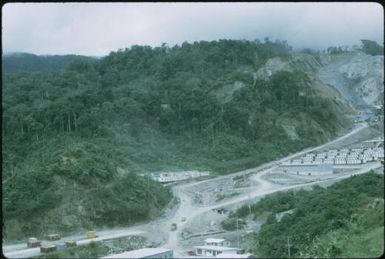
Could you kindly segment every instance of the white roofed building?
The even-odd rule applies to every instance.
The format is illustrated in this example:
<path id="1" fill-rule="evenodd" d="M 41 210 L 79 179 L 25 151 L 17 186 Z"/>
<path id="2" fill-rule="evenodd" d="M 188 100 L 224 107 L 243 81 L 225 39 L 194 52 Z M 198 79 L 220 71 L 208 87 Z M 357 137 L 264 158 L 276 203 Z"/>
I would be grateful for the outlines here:
<path id="1" fill-rule="evenodd" d="M 220 246 L 212 245 L 205 245 L 203 246 L 194 246 L 195 250 L 195 254 L 198 256 L 207 257 L 215 257 L 220 254 L 223 254 L 228 256 L 228 258 L 232 258 L 232 255 L 236 255 L 240 249 L 239 248 L 229 247 Z"/>
<path id="2" fill-rule="evenodd" d="M 208 238 L 203 241 L 205 245 L 201 246 L 194 246 L 196 258 L 202 258 L 200 257 L 209 258 L 256 258 L 251 254 L 240 254 L 238 253 L 242 250 L 241 249 L 234 247 L 229 247 L 230 243 L 224 239 L 220 238 Z"/>
<path id="3" fill-rule="evenodd" d="M 218 258 L 233 258 L 231 259 L 240 258 L 248 258 L 253 259 L 251 258 L 256 258 L 253 254 L 249 253 L 244 253 L 246 254 L 231 254 L 231 256 L 230 256 L 226 254 L 219 254 L 215 257 Z"/>
<path id="4" fill-rule="evenodd" d="M 313 162 L 313 164 L 318 165 L 319 165 L 323 164 L 323 160 L 324 159 L 320 158 L 317 157 Z"/>
<path id="5" fill-rule="evenodd" d="M 226 239 L 212 238 L 208 238 L 204 240 L 205 245 L 208 246 L 212 245 L 215 246 L 229 246 L 230 244 L 231 243 L 225 240 Z"/>
<path id="6" fill-rule="evenodd" d="M 334 159 L 332 158 L 328 158 L 324 160 L 324 164 L 334 164 Z"/>
<path id="7" fill-rule="evenodd" d="M 344 158 L 336 158 L 334 163 L 337 165 L 347 164 L 346 163 L 346 159 Z"/>
<path id="8" fill-rule="evenodd" d="M 114 254 L 103 257 L 101 258 L 110 258 L 108 259 L 117 258 L 167 258 L 173 258 L 173 250 L 164 248 L 142 248 L 144 249 L 133 250 L 118 254 Z"/>
<path id="9" fill-rule="evenodd" d="M 348 158 L 346 162 L 348 164 L 361 164 L 361 160 L 360 160 L 353 158 Z"/>

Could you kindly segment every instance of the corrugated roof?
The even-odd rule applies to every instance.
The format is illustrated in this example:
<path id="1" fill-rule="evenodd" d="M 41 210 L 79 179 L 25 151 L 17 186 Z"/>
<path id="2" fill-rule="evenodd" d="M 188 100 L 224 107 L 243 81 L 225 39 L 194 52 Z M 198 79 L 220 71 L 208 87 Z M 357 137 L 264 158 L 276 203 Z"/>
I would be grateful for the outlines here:
<path id="1" fill-rule="evenodd" d="M 228 255 L 230 254 L 225 254 L 221 253 L 223 254 L 216 255 L 216 258 L 256 258 L 253 254 L 249 253 L 241 254 L 234 254 Z"/>
<path id="2" fill-rule="evenodd" d="M 229 251 L 240 250 L 239 248 L 229 247 L 219 246 L 209 245 L 205 245 L 203 246 L 194 246 L 194 248 L 196 248 L 204 250 L 223 251 Z"/>
<path id="3" fill-rule="evenodd" d="M 219 243 L 225 241 L 225 239 L 213 238 L 208 238 L 204 240 L 205 242 L 212 243 Z"/>
<path id="4" fill-rule="evenodd" d="M 173 251 L 171 249 L 159 248 L 145 248 L 141 249 L 129 251 L 123 253 L 110 255 L 101 258 L 142 258 L 148 256 L 155 255 L 160 253 L 164 253 L 169 251 Z"/>

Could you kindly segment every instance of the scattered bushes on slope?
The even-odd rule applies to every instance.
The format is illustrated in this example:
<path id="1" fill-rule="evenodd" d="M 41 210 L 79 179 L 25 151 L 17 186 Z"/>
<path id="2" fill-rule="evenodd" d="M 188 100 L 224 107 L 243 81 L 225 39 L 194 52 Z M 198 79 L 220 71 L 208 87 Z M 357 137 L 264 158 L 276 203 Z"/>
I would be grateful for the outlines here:
<path id="1" fill-rule="evenodd" d="M 379 256 L 383 248 L 383 242 L 379 248 L 371 244 L 379 245 L 376 239 L 379 228 L 383 229 L 384 218 L 383 209 L 384 181 L 383 175 L 369 173 L 364 175 L 354 176 L 326 188 L 314 187 L 312 191 L 282 192 L 265 197 L 250 208 L 254 218 L 258 218 L 263 212 L 272 212 L 255 237 L 259 245 L 252 250 L 261 257 L 287 257 L 287 237 L 292 244 L 291 251 L 292 256 L 299 257 L 326 257 L 352 256 L 363 255 L 365 251 L 367 256 Z M 368 245 L 373 251 L 367 249 L 359 254 L 348 242 L 358 242 L 359 235 L 367 237 Z M 244 206 L 237 211 L 233 217 L 244 217 L 248 215 L 250 210 L 248 206 Z M 278 223 L 275 216 L 279 212 L 286 211 L 294 208 L 293 214 L 285 214 Z"/>

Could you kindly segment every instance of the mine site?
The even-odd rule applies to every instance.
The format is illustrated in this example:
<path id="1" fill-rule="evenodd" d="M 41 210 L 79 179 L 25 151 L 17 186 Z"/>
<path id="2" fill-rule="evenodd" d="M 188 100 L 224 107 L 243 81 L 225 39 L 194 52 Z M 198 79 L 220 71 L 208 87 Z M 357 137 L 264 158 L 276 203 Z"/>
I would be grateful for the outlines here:
<path id="1" fill-rule="evenodd" d="M 111 247 L 111 251 L 121 251 L 129 243 L 137 247 L 153 246 L 160 247 L 151 252 L 162 252 L 173 251 L 173 256 L 179 258 L 194 258 L 200 254 L 204 256 L 210 253 L 214 256 L 223 252 L 231 256 L 245 250 L 246 245 L 243 241 L 248 234 L 259 230 L 264 221 L 256 222 L 247 218 L 243 227 L 232 231 L 226 231 L 221 224 L 230 212 L 245 204 L 249 204 L 267 195 L 275 192 L 309 188 L 314 185 L 327 186 L 346 178 L 373 170 L 377 173 L 383 174 L 384 152 L 384 139 L 366 123 L 358 123 L 352 131 L 326 144 L 305 150 L 282 159 L 254 168 L 221 177 L 210 178 L 208 173 L 174 172 L 181 177 L 178 179 L 169 172 L 155 174 L 158 180 L 172 186 L 175 202 L 165 210 L 161 217 L 147 224 L 128 228 L 104 230 L 88 233 L 84 236 L 63 237 L 58 241 L 42 241 L 44 245 L 48 247 L 66 242 L 67 245 L 73 243 L 80 245 L 89 243 L 93 241 L 101 241 Z M 42 250 L 38 248 L 26 249 L 24 244 L 3 247 L 5 254 L 11 258 L 15 258 L 38 255 Z M 224 244 L 215 244 L 217 250 L 212 249 L 212 245 L 206 244 L 211 240 Z M 129 254 L 122 257 L 107 256 L 104 258 L 128 258 Z M 249 258 L 252 254 L 244 253 L 242 258 Z M 354 156 L 354 160 L 347 159 Z M 275 216 L 280 217 L 280 213 Z"/>
<path id="2" fill-rule="evenodd" d="M 212 2 L 202 3 L 8 3 L 2 6 L 2 94 L 2 213 L 3 225 L 2 251 L 5 258 L 367 258 L 380 257 L 384 250 L 384 75 L 383 8 L 376 3 L 252 3 Z"/>

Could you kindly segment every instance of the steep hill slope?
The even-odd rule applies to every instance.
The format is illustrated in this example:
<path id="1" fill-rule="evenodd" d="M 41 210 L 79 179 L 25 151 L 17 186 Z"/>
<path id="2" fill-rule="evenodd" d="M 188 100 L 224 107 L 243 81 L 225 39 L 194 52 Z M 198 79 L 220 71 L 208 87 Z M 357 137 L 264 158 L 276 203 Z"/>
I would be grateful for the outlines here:
<path id="1" fill-rule="evenodd" d="M 220 40 L 221 41 L 187 43 L 170 48 L 166 46 L 158 47 L 137 46 L 115 52 L 95 62 L 86 60 L 73 63 L 60 73 L 30 73 L 6 75 L 3 79 L 3 214 L 5 218 L 5 238 L 10 239 L 42 234 L 51 231 L 70 231 L 108 225 L 126 225 L 155 216 L 172 199 L 169 190 L 136 173 L 168 170 L 202 169 L 221 174 L 257 165 L 309 146 L 318 144 L 336 135 L 339 131 L 351 126 L 351 122 L 345 116 L 350 108 L 326 90 L 314 79 L 314 58 L 307 56 L 298 60 L 285 42 L 272 42 Z M 254 75 L 273 58 L 290 63 L 291 70 L 275 72 L 264 79 Z M 126 169 L 127 175 L 118 173 L 117 167 Z"/>
<path id="2" fill-rule="evenodd" d="M 265 197 L 251 207 L 243 206 L 230 216 L 230 220 L 232 219 L 249 217 L 249 220 L 264 222 L 259 232 L 250 234 L 250 250 L 261 257 L 271 257 L 278 258 L 288 256 L 288 249 L 286 245 L 290 237 L 291 249 L 291 256 L 298 258 L 320 257 L 324 258 L 339 257 L 379 257 L 383 253 L 384 245 L 384 176 L 372 172 L 365 174 L 351 177 L 326 188 L 316 186 L 310 191 L 292 191 L 273 194 Z"/>
<path id="3" fill-rule="evenodd" d="M 279 57 L 270 58 L 260 67 L 254 75 L 257 78 L 268 80 L 276 74 L 284 72 L 295 73 L 299 71 L 306 74 L 308 81 L 307 83 L 309 87 L 308 90 L 313 94 L 321 98 L 324 98 L 329 100 L 333 100 L 330 104 L 329 109 L 333 110 L 333 113 L 337 114 L 344 113 L 347 115 L 354 113 L 354 109 L 340 92 L 332 85 L 326 84 L 319 79 L 318 74 L 320 70 L 324 69 L 324 64 L 319 56 L 320 55 L 313 55 L 301 53 L 292 53 L 291 58 L 285 60 Z M 288 135 L 295 139 L 298 134 L 295 129 L 298 125 L 295 120 L 282 118 L 281 122 L 283 127 Z M 305 96 L 309 95 L 309 92 L 301 91 L 298 95 Z"/>
<path id="4" fill-rule="evenodd" d="M 342 54 L 322 56 L 323 67 L 319 71 L 318 76 L 323 83 L 332 85 L 353 105 L 357 107 L 378 105 L 383 104 L 384 88 L 384 57 L 380 55 L 376 55 L 374 56 L 365 54 L 362 52 L 357 51 Z"/>

